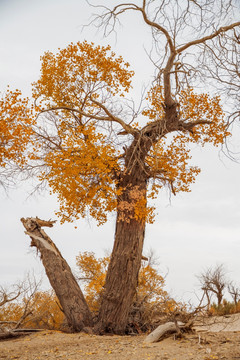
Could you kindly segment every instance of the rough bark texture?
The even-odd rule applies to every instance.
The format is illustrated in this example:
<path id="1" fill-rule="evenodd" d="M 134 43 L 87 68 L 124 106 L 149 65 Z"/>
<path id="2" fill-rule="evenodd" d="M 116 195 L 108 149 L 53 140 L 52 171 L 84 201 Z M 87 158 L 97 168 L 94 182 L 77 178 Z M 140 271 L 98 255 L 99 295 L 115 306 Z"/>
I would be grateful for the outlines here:
<path id="1" fill-rule="evenodd" d="M 102 305 L 100 310 L 99 317 L 96 329 L 103 332 L 112 332 L 118 334 L 124 334 L 127 323 L 129 311 L 136 290 L 138 279 L 138 274 L 141 263 L 145 226 L 135 220 L 131 220 L 129 223 L 121 221 L 117 223 L 116 228 L 115 241 L 107 275 L 102 301 Z"/>
<path id="2" fill-rule="evenodd" d="M 112 332 L 116 334 L 124 334 L 126 328 L 129 312 L 137 286 L 139 269 L 140 269 L 145 231 L 145 219 L 137 220 L 134 217 L 134 201 L 132 197 L 134 191 L 137 190 L 145 199 L 146 193 L 147 181 L 145 175 L 137 165 L 119 180 L 119 186 L 124 189 L 118 199 L 118 206 L 114 245 L 108 269 L 98 318 L 98 322 L 95 328 L 97 332 Z M 129 157 L 131 163 L 134 164 L 134 157 Z M 123 209 L 121 208 L 121 204 L 124 204 Z"/>
<path id="3" fill-rule="evenodd" d="M 85 327 L 92 326 L 93 323 L 91 314 L 82 292 L 69 266 L 53 242 L 41 228 L 41 226 L 52 226 L 53 222 L 43 221 L 37 218 L 22 218 L 21 220 L 26 230 L 26 234 L 31 237 L 31 245 L 37 248 L 41 255 L 41 259 L 50 282 L 58 298 L 69 325 L 74 331 L 80 331 Z"/>
<path id="4" fill-rule="evenodd" d="M 120 176 L 118 180 L 118 185 L 122 192 L 118 197 L 117 216 L 114 245 L 107 273 L 97 324 L 95 328 L 97 333 L 111 332 L 117 334 L 124 334 L 128 319 L 130 309 L 137 286 L 139 269 L 140 269 L 145 231 L 146 218 L 138 219 L 135 215 L 135 206 L 140 197 L 146 200 L 148 173 L 145 164 L 145 158 L 153 142 L 151 130 L 146 135 L 136 135 L 129 147 L 125 149 L 125 170 Z M 143 203 L 141 207 L 143 211 L 147 210 L 145 202 L 145 210 Z"/>

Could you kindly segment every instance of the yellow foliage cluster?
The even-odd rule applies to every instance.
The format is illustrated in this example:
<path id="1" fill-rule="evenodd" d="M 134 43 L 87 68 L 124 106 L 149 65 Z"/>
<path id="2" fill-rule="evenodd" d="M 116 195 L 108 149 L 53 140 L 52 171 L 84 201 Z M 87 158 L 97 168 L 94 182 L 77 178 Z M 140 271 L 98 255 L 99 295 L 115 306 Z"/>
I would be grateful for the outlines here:
<path id="1" fill-rule="evenodd" d="M 224 299 L 222 303 L 219 306 L 215 304 L 212 304 L 209 310 L 208 309 L 209 315 L 216 316 L 220 316 L 227 315 L 231 314 L 240 313 L 240 301 L 239 301 L 235 304 L 232 302 L 230 302 L 225 299 Z"/>
<path id="2" fill-rule="evenodd" d="M 28 108 L 29 99 L 23 98 L 20 90 L 11 91 L 8 89 L 5 94 L 5 95 L 0 98 L 0 166 L 5 167 L 7 162 L 10 161 L 16 162 L 19 166 L 23 165 L 26 160 L 24 154 L 26 148 L 32 133 L 31 125 L 33 124 L 32 108 Z"/>
<path id="3" fill-rule="evenodd" d="M 108 256 L 101 258 L 96 258 L 94 252 L 85 252 L 79 254 L 76 258 L 76 263 L 80 273 L 79 277 L 85 284 L 84 290 L 85 298 L 90 308 L 93 312 L 97 312 L 99 310 L 100 302 L 100 297 L 105 281 L 107 269 L 110 260 Z"/>
<path id="4" fill-rule="evenodd" d="M 189 88 L 189 89 L 182 91 L 179 96 L 180 109 L 181 118 L 183 122 L 191 121 L 192 123 L 202 121 L 207 121 L 209 124 L 200 124 L 196 126 L 192 129 L 192 132 L 188 132 L 187 135 L 188 141 L 193 143 L 197 143 L 203 146 L 207 143 L 211 143 L 215 146 L 222 144 L 225 138 L 230 135 L 227 124 L 224 121 L 224 113 L 221 104 L 221 100 L 219 96 L 212 97 L 206 93 L 199 93 L 201 94 L 194 93 L 193 89 Z"/>
<path id="5" fill-rule="evenodd" d="M 106 222 L 107 213 L 116 209 L 116 189 L 113 174 L 118 168 L 115 149 L 112 146 L 105 143 L 105 138 L 103 135 L 96 133 L 94 126 L 90 125 L 83 130 L 77 128 L 71 129 L 61 134 L 61 147 L 55 148 L 47 153 L 44 159 L 44 163 L 48 166 L 47 170 L 42 172 L 41 179 L 47 180 L 51 188 L 52 193 L 57 193 L 60 204 L 59 216 L 60 214 L 62 221 L 84 217 L 88 214 L 97 220 L 99 224 Z M 42 154 L 40 149 L 39 157 L 41 158 Z"/>
<path id="6" fill-rule="evenodd" d="M 61 309 L 57 298 L 55 294 L 51 291 L 38 291 L 30 298 L 26 297 L 18 301 L 14 302 L 10 302 L 1 307 L 0 308 L 0 321 L 5 321 L 10 323 L 8 324 L 14 328 L 19 321 L 21 323 L 20 328 L 40 328 L 54 330 L 58 330 L 62 328 L 65 318 L 65 317 Z M 22 317 L 25 320 L 21 321 Z"/>
<path id="7" fill-rule="evenodd" d="M 116 57 L 115 53 L 110 51 L 110 46 L 103 47 L 95 46 L 84 41 L 83 43 L 71 44 L 65 49 L 61 50 L 55 55 L 47 51 L 42 58 L 41 78 L 34 84 L 33 97 L 39 102 L 37 107 L 40 112 L 54 108 L 54 129 L 52 135 L 46 139 L 41 136 L 49 126 L 49 122 L 44 128 L 34 145 L 35 152 L 31 156 L 32 160 L 37 160 L 46 165 L 40 177 L 42 181 L 46 180 L 50 186 L 51 192 L 57 194 L 60 204 L 60 209 L 57 213 L 61 218 L 61 222 L 74 220 L 89 215 L 97 220 L 99 225 L 106 222 L 108 213 L 116 210 L 118 191 L 116 185 L 116 175 L 119 171 L 119 165 L 118 161 L 119 151 L 112 144 L 111 137 L 107 136 L 107 131 L 97 123 L 95 117 L 102 119 L 102 114 L 95 102 L 96 99 L 104 104 L 108 99 L 118 95 L 123 96 L 123 92 L 128 92 L 131 84 L 131 79 L 133 72 L 128 70 L 129 64 L 124 62 L 122 57 Z M 72 113 L 69 109 L 77 110 L 77 113 Z"/>
<path id="8" fill-rule="evenodd" d="M 146 189 L 142 189 L 137 185 L 134 186 L 130 183 L 127 188 L 119 188 L 117 208 L 118 212 L 118 221 L 123 221 L 129 223 L 133 218 L 139 222 L 143 222 L 147 221 L 151 224 L 153 216 L 151 207 L 147 205 L 146 193 Z M 127 198 L 126 196 L 127 193 Z"/>
<path id="9" fill-rule="evenodd" d="M 56 55 L 47 51 L 41 59 L 42 63 L 40 79 L 34 83 L 34 88 L 33 95 L 35 99 L 41 97 L 45 104 L 50 107 L 55 106 L 70 106 L 76 109 L 82 110 L 96 107 L 89 99 L 89 93 L 94 98 L 104 97 L 115 96 L 116 94 L 121 95 L 129 90 L 131 83 L 131 79 L 133 71 L 128 71 L 129 63 L 123 61 L 122 57 L 116 57 L 115 53 L 110 51 L 110 46 L 94 46 L 94 43 L 82 42 L 72 43 L 64 49 L 60 50 Z"/>
<path id="10" fill-rule="evenodd" d="M 207 94 L 195 94 L 192 89 L 180 92 L 179 99 L 179 114 L 181 123 L 186 124 L 193 124 L 191 131 L 183 131 L 176 134 L 171 134 L 167 137 L 162 138 L 153 146 L 149 155 L 146 161 L 152 172 L 153 181 L 151 189 L 148 195 L 151 198 L 155 198 L 160 188 L 168 183 L 171 184 L 174 193 L 182 191 L 186 192 L 190 191 L 190 185 L 195 181 L 196 177 L 200 172 L 200 169 L 196 166 L 189 166 L 189 161 L 191 158 L 191 144 L 197 144 L 203 146 L 207 143 L 211 143 L 215 146 L 222 144 L 225 138 L 230 135 L 227 126 L 224 122 L 224 114 L 221 106 L 219 97 L 211 97 Z M 150 103 L 149 109 L 143 111 L 143 115 L 147 116 L 153 121 L 164 117 L 164 113 L 162 91 L 161 87 L 156 87 L 152 88 L 148 95 L 148 99 Z M 159 102 L 157 94 L 159 94 Z"/>
<path id="11" fill-rule="evenodd" d="M 138 167 L 149 174 L 147 195 L 145 190 L 141 191 L 131 187 L 131 179 L 129 179 L 129 188 L 120 188 L 119 179 L 128 176 L 124 157 L 131 140 L 128 136 L 123 141 L 118 136 L 124 128 L 125 133 L 137 131 L 141 138 L 141 126 L 136 123 L 130 126 L 125 119 L 128 109 L 123 107 L 119 97 L 124 96 L 130 90 L 133 71 L 129 71 L 129 64 L 112 52 L 110 46 L 98 46 L 84 41 L 69 45 L 55 54 L 48 52 L 43 54 L 40 79 L 33 84 L 33 105 L 29 106 L 29 100 L 22 98 L 19 89 L 14 92 L 8 91 L 0 101 L 0 166 L 4 167 L 7 161 L 13 160 L 22 167 L 28 160 L 34 169 L 41 169 L 40 180 L 48 183 L 52 192 L 58 196 L 60 207 L 58 214 L 62 222 L 71 221 L 89 215 L 97 220 L 98 224 L 106 222 L 108 214 L 118 209 L 118 220 L 129 221 L 132 217 L 138 221 L 153 221 L 154 207 L 148 207 L 147 199 L 156 197 L 160 188 L 169 185 L 174 193 L 181 191 L 190 191 L 190 187 L 201 169 L 189 165 L 191 144 L 203 145 L 210 143 L 216 146 L 222 143 L 229 134 L 226 127 L 219 97 L 212 97 L 207 94 L 196 94 L 191 88 L 178 93 L 179 111 L 179 132 L 168 134 L 152 144 L 146 158 L 140 161 Z M 150 123 L 164 121 L 165 112 L 163 87 L 157 85 L 151 88 L 146 98 L 149 104 L 142 112 Z M 138 156 L 134 153 L 136 160 L 133 164 L 138 164 Z M 129 189 L 128 196 L 120 196 Z M 123 120 L 118 117 L 119 113 L 123 113 Z M 136 144 L 135 152 L 141 153 Z"/>
<path id="12" fill-rule="evenodd" d="M 149 197 L 154 198 L 159 190 L 164 184 L 170 183 L 173 187 L 174 193 L 182 191 L 190 191 L 190 186 L 195 180 L 197 174 L 198 176 L 200 169 L 195 166 L 189 166 L 188 162 L 191 158 L 189 144 L 188 140 L 181 134 L 179 134 L 172 137 L 171 141 L 168 142 L 165 138 L 157 143 L 152 150 L 150 155 L 147 159 L 147 163 L 152 169 L 154 182 L 152 187 L 152 191 L 149 192 Z"/>
<path id="13" fill-rule="evenodd" d="M 151 316 L 158 313 L 163 313 L 167 314 L 173 312 L 179 306 L 168 294 L 164 289 L 165 283 L 164 279 L 152 265 L 143 263 L 140 269 L 137 290 L 134 300 L 135 305 L 143 309 L 146 316 Z M 80 272 L 79 278 L 85 283 L 84 291 L 86 300 L 91 310 L 95 312 L 98 312 L 100 304 L 101 293 L 105 282 L 106 274 L 109 261 L 109 257 L 96 258 L 94 253 L 90 252 L 85 252 L 79 254 L 76 258 L 76 263 Z"/>
<path id="14" fill-rule="evenodd" d="M 150 121 L 158 120 L 163 118 L 165 114 L 164 107 L 164 101 L 163 90 L 162 86 L 158 85 L 154 85 L 148 92 L 146 98 L 149 104 L 147 108 L 146 108 L 142 111 L 142 115 L 146 116 Z"/>

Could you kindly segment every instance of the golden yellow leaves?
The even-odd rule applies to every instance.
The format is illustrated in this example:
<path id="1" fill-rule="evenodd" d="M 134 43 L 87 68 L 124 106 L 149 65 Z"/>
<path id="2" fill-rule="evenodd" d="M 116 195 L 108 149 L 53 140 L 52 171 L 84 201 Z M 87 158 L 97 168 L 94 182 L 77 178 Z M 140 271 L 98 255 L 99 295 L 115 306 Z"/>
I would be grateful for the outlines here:
<path id="1" fill-rule="evenodd" d="M 83 110 L 92 106 L 94 109 L 94 105 L 90 100 L 90 94 L 93 99 L 99 97 L 104 98 L 118 94 L 122 96 L 124 92 L 128 92 L 131 84 L 131 79 L 133 72 L 128 70 L 129 64 L 123 61 L 122 57 L 116 57 L 115 53 L 111 52 L 110 46 L 94 46 L 94 44 L 85 41 L 74 44 L 72 43 L 64 49 L 60 50 L 56 55 L 50 52 L 46 52 L 42 58 L 41 77 L 34 85 L 34 89 L 33 94 L 35 98 L 43 97 L 47 106 L 69 106 Z"/>
<path id="2" fill-rule="evenodd" d="M 29 101 L 27 98 L 22 98 L 21 95 L 22 95 L 20 90 L 11 91 L 8 89 L 5 94 L 0 100 L 0 166 L 5 168 L 7 161 L 12 161 L 16 163 L 21 166 L 25 163 L 26 159 L 24 152 L 27 146 L 31 136 L 32 132 L 31 126 L 33 123 L 32 108 L 28 107 Z"/>
<path id="3" fill-rule="evenodd" d="M 225 138 L 231 134 L 228 132 L 227 125 L 224 121 L 224 113 L 221 105 L 219 96 L 211 97 L 207 93 L 197 94 L 191 89 L 189 89 L 181 92 L 179 96 L 180 108 L 181 121 L 189 123 L 189 122 L 197 124 L 188 135 L 190 135 L 187 139 L 191 142 L 195 142 L 203 146 L 207 143 L 211 143 L 215 146 L 222 144 Z"/>
<path id="4" fill-rule="evenodd" d="M 30 298 L 22 298 L 21 301 L 14 302 L 8 303 L 0 308 L 0 321 L 19 322 L 26 313 L 26 311 L 30 312 L 21 325 L 21 327 L 33 328 L 60 329 L 62 325 L 65 318 L 64 314 L 61 310 L 59 302 L 56 296 L 53 292 L 49 291 L 38 291 Z"/>
<path id="5" fill-rule="evenodd" d="M 214 303 L 213 303 L 208 311 L 208 313 L 212 316 L 222 316 L 231 314 L 240 313 L 240 301 L 239 301 L 236 303 L 228 301 L 225 299 L 223 299 L 222 304 L 218 305 Z"/>
<path id="6" fill-rule="evenodd" d="M 148 91 L 146 99 L 147 100 L 149 101 L 149 107 L 143 110 L 142 113 L 145 116 L 149 118 L 149 120 L 158 120 L 163 118 L 164 116 L 164 103 L 163 88 L 158 85 L 153 87 Z"/>
<path id="7" fill-rule="evenodd" d="M 151 169 L 154 182 L 152 186 L 152 191 L 149 192 L 149 197 L 153 199 L 161 187 L 168 184 L 172 187 L 171 190 L 175 193 L 181 191 L 187 192 L 190 191 L 190 186 L 195 180 L 200 171 L 198 167 L 189 165 L 188 162 L 191 158 L 190 153 L 189 143 L 185 136 L 181 134 L 177 134 L 170 139 L 161 139 L 153 148 L 147 160 L 147 162 Z"/>
<path id="8" fill-rule="evenodd" d="M 125 123 L 114 115 L 121 112 L 121 104 L 114 101 L 129 91 L 133 74 L 129 69 L 129 64 L 112 52 L 110 46 L 96 46 L 85 41 L 70 45 L 54 54 L 47 51 L 42 58 L 41 77 L 34 85 L 33 90 L 34 108 L 29 106 L 28 99 L 22 99 L 19 91 L 7 92 L 5 98 L 0 100 L 0 165 L 4 166 L 5 162 L 14 160 L 22 167 L 26 159 L 26 149 L 32 135 L 31 151 L 27 154 L 29 162 L 41 170 L 40 180 L 47 182 L 52 192 L 58 195 L 60 206 L 58 214 L 62 221 L 72 221 L 81 217 L 91 216 L 101 225 L 107 220 L 108 212 L 118 211 L 118 221 L 128 221 L 132 220 L 153 222 L 153 207 L 147 206 L 147 199 L 156 197 L 160 188 L 168 184 L 174 193 L 181 191 L 190 191 L 190 184 L 194 182 L 200 169 L 189 164 L 191 158 L 190 149 L 192 143 L 203 145 L 210 142 L 215 146 L 222 143 L 229 134 L 224 123 L 224 117 L 219 97 L 211 97 L 207 94 L 195 94 L 191 88 L 181 92 L 175 100 L 179 102 L 178 124 L 175 133 L 168 134 L 163 138 L 158 134 L 153 134 L 152 148 L 141 160 L 141 166 L 146 175 L 147 188 L 141 189 L 137 185 L 132 187 L 130 178 L 127 185 L 121 188 L 120 183 L 126 173 L 125 152 L 120 159 L 120 150 L 123 146 L 127 149 L 131 141 L 128 137 L 124 144 L 117 140 L 120 125 Z M 164 89 L 157 84 L 151 88 L 147 95 L 149 106 L 142 111 L 142 115 L 146 116 L 150 122 L 160 123 L 166 116 L 165 109 Z M 141 126 L 134 121 L 135 134 L 141 135 Z M 136 160 L 141 159 L 142 149 L 136 147 Z M 33 109 L 38 122 L 33 130 Z M 48 120 L 41 126 L 41 117 Z M 155 142 L 159 135 L 159 142 Z M 136 165 L 135 172 L 139 171 Z"/>
<path id="9" fill-rule="evenodd" d="M 174 311 L 176 308 L 176 303 L 168 295 L 164 289 L 165 283 L 164 279 L 152 265 L 144 265 L 143 263 L 139 273 L 139 280 L 137 289 L 137 293 L 134 300 L 145 305 L 146 307 L 146 312 L 155 307 L 161 306 L 161 312 L 169 312 L 171 307 Z M 109 257 L 97 258 L 95 257 L 94 253 L 89 252 L 85 252 L 79 254 L 76 258 L 78 267 L 80 271 L 80 277 L 85 284 L 84 291 L 89 306 L 91 310 L 97 312 L 100 305 L 100 297 L 105 281 L 106 273 L 109 261 Z"/>
<path id="10" fill-rule="evenodd" d="M 148 195 L 150 198 L 154 198 L 162 186 L 169 185 L 172 192 L 186 191 L 190 191 L 190 186 L 195 180 L 200 171 L 198 167 L 188 165 L 191 158 L 190 152 L 192 142 L 203 146 L 207 143 L 211 143 L 215 146 L 222 144 L 225 138 L 230 135 L 224 122 L 224 114 L 221 106 L 219 97 L 211 97 L 207 94 L 195 94 L 191 88 L 181 92 L 179 96 L 179 131 L 176 135 L 170 134 L 164 138 L 160 139 L 158 143 L 154 144 L 146 160 L 152 174 L 153 182 Z M 152 120 L 160 120 L 165 118 L 163 95 L 161 87 L 155 85 L 148 94 L 148 98 L 150 105 L 148 109 L 143 112 L 143 115 L 147 116 Z"/>
<path id="11" fill-rule="evenodd" d="M 41 180 L 47 180 L 53 193 L 56 193 L 60 202 L 60 210 L 57 214 L 61 217 L 61 221 L 71 221 L 80 217 L 90 216 L 97 220 L 98 224 L 104 223 L 107 219 L 107 213 L 116 209 L 116 196 L 115 181 L 113 175 L 118 169 L 117 154 L 114 148 L 105 142 L 105 137 L 101 134 L 97 133 L 94 126 L 90 125 L 83 127 L 74 128 L 69 127 L 67 131 L 60 127 L 58 133 L 61 140 L 61 146 L 47 152 L 44 159 L 44 163 L 48 166 L 47 170 L 42 172 Z M 40 156 L 42 156 L 40 148 Z"/>
<path id="12" fill-rule="evenodd" d="M 141 267 L 140 272 L 138 286 L 138 293 L 137 295 L 139 300 L 144 300 L 142 299 L 147 298 L 151 301 L 150 302 L 159 303 L 166 299 L 168 295 L 166 291 L 164 290 L 165 282 L 164 278 L 161 276 L 155 268 L 148 264 L 146 265 Z"/>
<path id="13" fill-rule="evenodd" d="M 97 258 L 95 257 L 94 253 L 90 252 L 85 252 L 79 254 L 76 258 L 76 263 L 80 271 L 80 277 L 85 283 L 84 291 L 86 300 L 91 310 L 92 311 L 96 312 L 99 310 L 100 302 L 100 295 L 104 285 L 105 281 L 106 274 L 109 261 L 109 257 Z"/>

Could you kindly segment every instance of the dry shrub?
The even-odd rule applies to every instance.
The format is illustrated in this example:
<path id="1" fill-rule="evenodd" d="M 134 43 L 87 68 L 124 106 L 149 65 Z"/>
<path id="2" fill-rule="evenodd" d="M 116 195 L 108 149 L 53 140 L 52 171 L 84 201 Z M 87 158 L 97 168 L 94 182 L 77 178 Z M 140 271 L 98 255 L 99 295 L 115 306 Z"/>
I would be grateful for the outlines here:
<path id="1" fill-rule="evenodd" d="M 61 309 L 57 298 L 53 291 L 37 291 L 29 297 L 29 294 L 25 294 L 16 300 L 11 302 L 9 302 L 0 307 L 0 323 L 2 327 L 10 329 L 23 328 L 36 329 L 63 330 L 67 330 L 66 322 L 65 321 L 65 317 Z"/>
<path id="2" fill-rule="evenodd" d="M 211 306 L 209 310 L 209 314 L 212 316 L 220 316 L 233 314 L 240 313 L 240 300 L 236 305 L 234 302 L 230 302 L 224 299 L 222 303 L 218 306 L 217 304 L 213 303 Z"/>

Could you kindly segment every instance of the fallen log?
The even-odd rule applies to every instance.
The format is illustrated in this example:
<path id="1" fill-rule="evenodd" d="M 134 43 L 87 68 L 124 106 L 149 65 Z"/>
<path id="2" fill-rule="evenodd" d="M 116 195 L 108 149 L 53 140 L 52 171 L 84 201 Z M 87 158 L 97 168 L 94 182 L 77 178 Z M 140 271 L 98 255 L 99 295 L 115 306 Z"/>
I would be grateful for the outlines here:
<path id="1" fill-rule="evenodd" d="M 37 332 L 44 331 L 44 329 L 13 329 L 9 330 L 9 329 L 4 331 L 0 331 L 0 341 L 2 340 L 6 340 L 8 339 L 21 337 Z"/>
<path id="2" fill-rule="evenodd" d="M 180 322 L 174 323 L 176 322 L 167 322 L 167 323 L 160 325 L 152 332 L 148 335 L 144 341 L 144 342 L 149 343 L 151 343 L 159 341 L 162 337 L 168 333 L 170 334 L 171 333 L 179 332 L 179 328 L 183 328 L 185 325 L 184 323 Z"/>
<path id="3" fill-rule="evenodd" d="M 67 320 L 69 326 L 75 331 L 80 331 L 89 326 L 91 327 L 93 324 L 92 316 L 82 292 L 69 266 L 54 243 L 41 227 L 43 226 L 52 227 L 55 221 L 45 221 L 37 218 L 21 218 L 21 221 L 26 230 L 25 233 L 31 237 L 31 246 L 36 247 L 38 252 L 41 254 L 41 260 L 45 268 L 45 270 L 51 285 L 55 291 Z"/>

